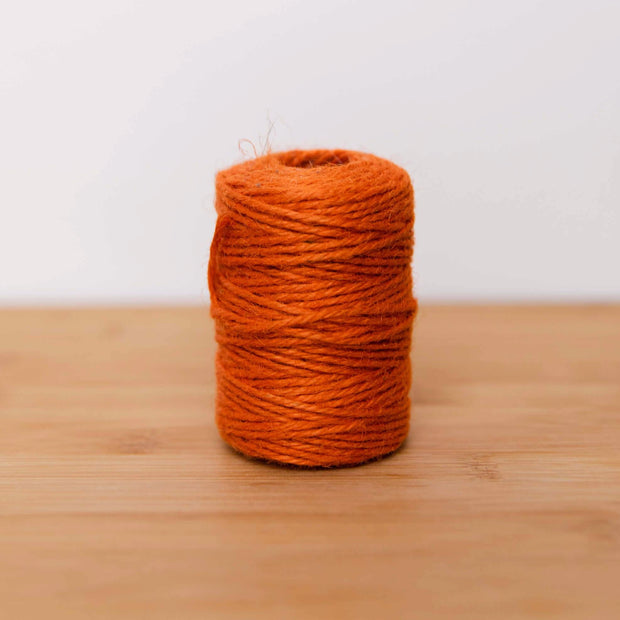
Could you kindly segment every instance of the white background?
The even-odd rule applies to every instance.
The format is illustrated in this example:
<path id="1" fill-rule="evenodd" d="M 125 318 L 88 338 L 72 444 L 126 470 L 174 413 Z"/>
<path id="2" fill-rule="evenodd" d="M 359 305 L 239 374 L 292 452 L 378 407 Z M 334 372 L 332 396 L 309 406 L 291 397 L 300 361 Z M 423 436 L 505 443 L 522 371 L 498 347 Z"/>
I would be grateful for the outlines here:
<path id="1" fill-rule="evenodd" d="M 376 1 L 300 0 L 92 2 L 10 2 L 0 16 L 0 304 L 174 303 L 207 301 L 206 264 L 214 224 L 213 177 L 216 170 L 242 160 L 238 139 L 252 140 L 260 152 L 272 122 L 272 148 L 325 146 L 367 150 L 395 161 L 411 173 L 416 191 L 416 291 L 422 300 L 620 300 L 620 3 L 615 1 Z"/>

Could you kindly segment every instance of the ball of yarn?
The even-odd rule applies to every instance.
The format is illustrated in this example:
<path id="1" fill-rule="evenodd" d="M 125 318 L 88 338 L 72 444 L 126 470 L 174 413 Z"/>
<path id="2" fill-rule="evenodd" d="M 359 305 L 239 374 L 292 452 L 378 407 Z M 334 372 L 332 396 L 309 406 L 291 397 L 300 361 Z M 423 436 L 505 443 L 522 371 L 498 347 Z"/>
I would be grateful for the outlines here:
<path id="1" fill-rule="evenodd" d="M 216 361 L 216 420 L 221 436 L 229 445 L 248 456 L 300 466 L 326 467 L 358 464 L 395 451 L 407 437 L 410 413 L 410 349 L 412 322 L 418 306 L 412 292 L 411 262 L 413 246 L 413 189 L 408 174 L 396 164 L 369 154 L 344 150 L 298 150 L 265 155 L 219 172 L 216 177 L 216 206 L 218 217 L 209 263 L 209 285 L 218 346 Z"/>

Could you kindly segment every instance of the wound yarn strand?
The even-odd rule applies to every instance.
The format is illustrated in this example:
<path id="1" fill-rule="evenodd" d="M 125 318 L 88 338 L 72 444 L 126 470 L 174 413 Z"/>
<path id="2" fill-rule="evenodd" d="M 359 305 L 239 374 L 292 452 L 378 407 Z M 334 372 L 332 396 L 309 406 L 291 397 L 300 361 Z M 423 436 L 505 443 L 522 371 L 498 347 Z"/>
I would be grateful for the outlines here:
<path id="1" fill-rule="evenodd" d="M 357 151 L 320 149 L 271 153 L 218 172 L 216 179 L 216 206 L 218 217 L 209 260 L 209 286 L 218 347 L 216 358 L 216 420 L 221 436 L 230 445 L 247 456 L 299 466 L 328 467 L 358 464 L 396 451 L 408 434 L 410 411 L 410 349 L 413 319 L 418 306 L 412 291 L 411 262 L 413 247 L 413 188 L 406 171 L 387 160 Z"/>

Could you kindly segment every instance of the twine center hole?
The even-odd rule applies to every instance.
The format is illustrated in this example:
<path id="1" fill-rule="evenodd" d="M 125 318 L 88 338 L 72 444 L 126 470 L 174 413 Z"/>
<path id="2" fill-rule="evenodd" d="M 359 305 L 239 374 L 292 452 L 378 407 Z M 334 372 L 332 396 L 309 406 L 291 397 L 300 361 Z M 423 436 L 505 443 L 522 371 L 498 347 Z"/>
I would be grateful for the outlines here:
<path id="1" fill-rule="evenodd" d="M 281 162 L 286 166 L 300 168 L 313 168 L 322 166 L 337 165 L 343 165 L 349 163 L 350 159 L 346 153 L 335 151 L 317 151 L 302 157 L 295 154 L 286 154 L 281 158 Z"/>

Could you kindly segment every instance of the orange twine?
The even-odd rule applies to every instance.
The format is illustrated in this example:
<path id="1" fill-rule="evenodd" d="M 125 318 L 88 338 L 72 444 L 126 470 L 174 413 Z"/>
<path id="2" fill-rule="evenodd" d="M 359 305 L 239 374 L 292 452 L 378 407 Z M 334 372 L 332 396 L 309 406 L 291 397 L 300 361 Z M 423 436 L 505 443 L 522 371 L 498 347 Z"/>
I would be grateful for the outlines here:
<path id="1" fill-rule="evenodd" d="M 395 451 L 405 439 L 409 427 L 410 349 L 412 322 L 418 306 L 412 294 L 411 261 L 413 246 L 413 189 L 407 173 L 395 164 L 369 154 L 342 150 L 314 150 L 272 153 L 219 172 L 216 178 L 216 206 L 218 217 L 209 263 L 209 285 L 218 346 L 216 365 L 217 383 L 216 418 L 220 434 L 232 447 L 249 456 L 293 465 L 326 467 L 357 464 Z"/>

